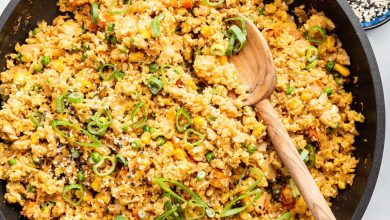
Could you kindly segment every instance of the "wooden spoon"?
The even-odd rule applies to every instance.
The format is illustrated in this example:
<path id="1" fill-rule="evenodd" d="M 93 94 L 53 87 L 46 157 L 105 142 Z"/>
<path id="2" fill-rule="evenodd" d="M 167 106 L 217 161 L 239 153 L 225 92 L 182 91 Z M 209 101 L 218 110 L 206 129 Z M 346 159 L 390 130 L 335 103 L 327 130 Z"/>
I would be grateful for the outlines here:
<path id="1" fill-rule="evenodd" d="M 266 41 L 261 33 L 258 29 L 249 19 L 245 18 L 248 30 L 248 41 L 245 47 L 236 55 L 231 57 L 231 62 L 233 62 L 238 70 L 240 79 L 243 84 L 250 86 L 251 90 L 248 98 L 245 102 L 245 105 L 250 105 L 254 106 L 258 116 L 263 119 L 272 143 L 284 165 L 286 166 L 290 173 L 312 214 L 318 220 L 332 220 L 336 219 L 326 201 L 317 186 L 310 173 L 289 136 L 280 119 L 278 114 L 274 109 L 269 100 L 270 95 L 274 92 L 276 81 L 276 71 L 271 52 Z"/>

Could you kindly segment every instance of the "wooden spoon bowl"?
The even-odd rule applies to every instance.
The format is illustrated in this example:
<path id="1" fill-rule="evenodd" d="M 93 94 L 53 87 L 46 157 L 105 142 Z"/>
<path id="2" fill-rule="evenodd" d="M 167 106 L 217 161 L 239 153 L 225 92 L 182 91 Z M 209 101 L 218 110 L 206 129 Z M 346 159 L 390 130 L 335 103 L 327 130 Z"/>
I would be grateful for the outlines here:
<path id="1" fill-rule="evenodd" d="M 312 214 L 318 220 L 332 220 L 336 219 L 326 201 L 320 191 L 306 166 L 289 136 L 277 113 L 268 99 L 274 91 L 276 80 L 276 69 L 272 58 L 272 54 L 265 39 L 257 27 L 249 19 L 245 18 L 247 25 L 248 32 L 247 43 L 241 51 L 236 55 L 231 57 L 231 62 L 233 62 L 238 70 L 241 83 L 250 87 L 249 96 L 245 102 L 246 105 L 254 105 L 257 114 L 264 122 L 267 128 L 268 134 L 280 158 L 289 171 Z"/>

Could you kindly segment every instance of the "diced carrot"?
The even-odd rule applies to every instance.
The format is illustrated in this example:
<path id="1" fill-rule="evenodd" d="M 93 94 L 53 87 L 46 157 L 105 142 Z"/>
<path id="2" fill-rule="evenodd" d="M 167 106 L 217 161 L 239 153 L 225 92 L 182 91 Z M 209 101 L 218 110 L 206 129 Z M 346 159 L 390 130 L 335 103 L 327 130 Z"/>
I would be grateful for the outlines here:
<path id="1" fill-rule="evenodd" d="M 181 3 L 182 7 L 187 8 L 185 9 L 189 9 L 193 7 L 193 0 L 181 0 Z"/>
<path id="2" fill-rule="evenodd" d="M 215 169 L 213 173 L 214 173 L 214 177 L 213 178 L 210 182 L 211 185 L 217 188 L 226 188 L 228 185 L 229 177 L 221 171 L 219 169 Z"/>
<path id="3" fill-rule="evenodd" d="M 88 0 L 72 0 L 74 1 L 71 0 L 70 2 L 72 6 L 76 7 L 87 3 L 90 1 Z"/>

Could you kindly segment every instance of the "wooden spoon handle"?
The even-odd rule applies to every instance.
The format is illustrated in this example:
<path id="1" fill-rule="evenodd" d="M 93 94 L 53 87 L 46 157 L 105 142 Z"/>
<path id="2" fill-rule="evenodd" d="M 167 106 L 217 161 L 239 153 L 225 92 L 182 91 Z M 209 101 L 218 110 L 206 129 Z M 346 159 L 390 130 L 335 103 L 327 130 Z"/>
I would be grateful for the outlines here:
<path id="1" fill-rule="evenodd" d="M 276 112 L 268 99 L 256 103 L 255 108 L 257 113 L 260 118 L 262 118 L 267 128 L 268 133 L 273 144 L 277 152 L 283 163 L 288 169 L 299 190 L 316 220 L 334 220 L 336 219 L 326 201 L 317 186 L 310 173 L 289 136 L 282 123 L 277 112 Z"/>

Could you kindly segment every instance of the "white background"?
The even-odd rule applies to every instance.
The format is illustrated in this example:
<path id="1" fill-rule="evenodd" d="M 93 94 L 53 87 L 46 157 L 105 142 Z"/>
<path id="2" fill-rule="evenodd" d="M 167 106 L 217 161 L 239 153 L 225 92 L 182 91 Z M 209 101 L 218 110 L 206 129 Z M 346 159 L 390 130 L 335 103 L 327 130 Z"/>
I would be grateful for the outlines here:
<path id="1" fill-rule="evenodd" d="M 367 32 L 369 38 L 375 53 L 381 74 L 385 95 L 387 113 L 386 111 L 386 126 L 388 131 L 386 135 L 386 139 L 384 155 L 381 169 L 375 191 L 363 219 L 366 220 L 386 220 L 390 219 L 390 131 L 390 85 L 390 61 L 390 22 L 385 25 L 373 30 Z M 10 0 L 0 0 L 0 12 L 2 12 Z"/>

